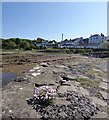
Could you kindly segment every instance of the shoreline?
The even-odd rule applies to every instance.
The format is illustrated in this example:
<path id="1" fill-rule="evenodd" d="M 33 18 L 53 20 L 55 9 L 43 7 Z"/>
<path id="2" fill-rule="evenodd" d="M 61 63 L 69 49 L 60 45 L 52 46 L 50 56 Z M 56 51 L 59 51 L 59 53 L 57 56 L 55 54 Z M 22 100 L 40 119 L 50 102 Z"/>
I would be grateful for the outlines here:
<path id="1" fill-rule="evenodd" d="M 67 54 L 61 55 L 39 54 L 39 56 L 33 54 L 29 56 L 30 55 L 24 57 L 24 54 L 23 54 L 17 59 L 19 60 L 15 62 L 19 62 L 21 60 L 26 60 L 25 62 L 23 63 L 29 63 L 27 62 L 26 61 L 30 59 L 30 63 L 37 59 L 38 62 L 34 63 L 30 68 L 25 66 L 25 69 L 28 71 L 24 73 L 22 73 L 23 70 L 21 70 L 22 75 L 21 78 L 23 78 L 23 79 L 15 81 L 12 81 L 6 86 L 2 89 L 3 94 L 2 112 L 3 117 L 9 117 L 11 116 L 13 118 L 39 118 L 41 117 L 40 114 L 35 111 L 31 106 L 27 105 L 26 100 L 27 98 L 31 98 L 33 95 L 34 85 L 36 81 L 39 84 L 47 83 L 48 84 L 53 84 L 54 86 L 52 87 L 56 88 L 57 84 L 58 86 L 57 82 L 62 79 L 62 76 L 66 76 L 69 79 L 73 78 L 71 79 L 80 80 L 76 78 L 84 78 L 84 80 L 86 80 L 90 78 L 85 79 L 87 78 L 85 77 L 89 74 L 89 78 L 92 73 L 93 74 L 96 74 L 89 70 L 95 70 L 97 75 L 101 76 L 102 70 L 101 72 L 102 69 L 95 68 L 96 63 L 98 65 L 106 61 L 105 59 L 94 58 L 90 58 L 85 56 L 76 55 L 72 55 L 72 56 Z M 100 89 L 94 89 L 97 87 L 93 87 L 87 88 L 87 84 L 93 85 L 91 84 L 93 83 L 82 81 L 85 83 L 78 86 L 77 86 L 78 89 L 81 89 L 84 94 L 91 95 L 88 97 L 91 97 L 95 100 L 96 97 L 96 103 L 98 100 L 102 101 L 100 104 L 103 102 L 103 106 L 104 105 L 106 104 L 106 100 L 104 101 L 100 95 L 100 94 L 96 92 Z M 103 112 L 103 110 L 106 114 L 106 109 L 108 109 L 104 106 L 105 107 L 102 107 L 101 112 Z M 15 55 L 15 57 L 10 56 L 10 59 L 11 57 L 13 61 L 16 60 L 17 55 Z M 70 89 L 73 89 L 77 87 L 72 85 L 71 85 L 73 87 Z M 64 92 L 61 90 L 63 86 L 61 86 L 60 88 L 60 92 Z M 72 84 L 76 83 L 75 85 L 78 85 L 77 83 L 79 82 L 76 81 Z M 88 71 L 90 72 L 85 73 L 84 74 L 84 70 Z M 20 67 L 16 70 L 20 69 L 19 70 L 21 69 L 21 64 Z M 40 75 L 36 73 L 39 71 L 40 73 Z M 65 88 L 64 90 L 66 90 L 67 86 L 64 86 Z M 97 99 L 97 94 L 100 97 L 98 98 Z M 7 62 L 10 63 L 11 59 Z M 93 79 L 93 75 L 92 77 L 91 79 Z M 68 81 L 68 83 L 66 85 L 70 83 Z M 16 64 L 15 67 L 17 67 Z M 105 73 L 104 71 L 103 75 Z M 96 79 L 95 77 L 94 80 Z"/>

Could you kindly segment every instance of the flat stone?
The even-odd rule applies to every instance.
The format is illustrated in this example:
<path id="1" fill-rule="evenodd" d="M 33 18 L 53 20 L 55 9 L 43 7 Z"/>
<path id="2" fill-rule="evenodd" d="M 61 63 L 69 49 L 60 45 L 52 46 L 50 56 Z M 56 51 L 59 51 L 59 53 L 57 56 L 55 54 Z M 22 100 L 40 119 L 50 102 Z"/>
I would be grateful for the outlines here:
<path id="1" fill-rule="evenodd" d="M 93 120 L 95 118 L 106 118 L 107 120 L 108 114 L 105 112 L 101 112 L 99 111 L 98 113 L 91 117 L 92 119 Z"/>
<path id="2" fill-rule="evenodd" d="M 29 112 L 30 117 L 34 119 L 34 120 L 37 119 L 41 119 L 42 116 L 34 110 L 31 109 Z"/>
<path id="3" fill-rule="evenodd" d="M 90 99 L 91 99 L 93 103 L 103 106 L 107 106 L 107 102 L 104 101 L 96 97 L 90 97 Z"/>
<path id="4" fill-rule="evenodd" d="M 67 66 L 63 65 L 55 65 L 55 67 L 60 68 L 69 68 Z"/>
<path id="5" fill-rule="evenodd" d="M 24 88 L 19 88 L 21 90 Z"/>
<path id="6" fill-rule="evenodd" d="M 36 70 L 41 69 L 39 68 L 41 67 L 37 66 L 32 69 Z"/>
<path id="7" fill-rule="evenodd" d="M 77 91 L 77 87 L 76 87 L 73 85 L 70 86 L 66 85 L 62 85 L 64 86 L 60 86 L 58 90 L 58 93 L 62 93 L 63 94 L 68 91 Z"/>
<path id="8" fill-rule="evenodd" d="M 109 83 L 109 80 L 107 78 L 103 78 L 102 81 L 108 83 Z"/>
<path id="9" fill-rule="evenodd" d="M 63 111 L 59 113 L 59 115 L 64 117 L 69 116 L 64 112 Z"/>
<path id="10" fill-rule="evenodd" d="M 70 86 L 73 85 L 77 87 L 80 85 L 80 82 L 74 81 L 65 81 L 64 85 L 65 84 Z"/>
<path id="11" fill-rule="evenodd" d="M 70 103 L 70 101 L 67 101 L 66 98 L 61 98 L 57 97 L 55 100 L 55 103 L 53 104 L 60 105 L 69 105 Z"/>
<path id="12" fill-rule="evenodd" d="M 104 99 L 108 99 L 108 93 L 103 91 L 99 91 L 102 96 Z"/>
<path id="13" fill-rule="evenodd" d="M 36 69 L 31 69 L 30 72 L 34 72 L 35 70 Z"/>
<path id="14" fill-rule="evenodd" d="M 77 77 L 75 76 L 69 75 L 65 76 L 69 79 L 75 79 Z"/>
<path id="15" fill-rule="evenodd" d="M 108 89 L 108 84 L 105 82 L 101 82 L 100 85 L 100 87 L 106 90 Z"/>
<path id="16" fill-rule="evenodd" d="M 94 71 L 101 72 L 101 70 L 93 68 Z"/>
<path id="17" fill-rule="evenodd" d="M 79 78 L 89 79 L 89 77 L 82 75 L 78 75 Z"/>
<path id="18" fill-rule="evenodd" d="M 83 88 L 84 87 L 79 87 L 78 93 L 79 92 L 85 96 L 89 96 L 89 91 Z"/>
<path id="19" fill-rule="evenodd" d="M 41 70 L 37 70 L 37 72 L 41 72 Z"/>
<path id="20" fill-rule="evenodd" d="M 40 66 L 47 67 L 50 65 L 47 63 L 40 63 Z"/>
<path id="21" fill-rule="evenodd" d="M 42 73 L 32 73 L 31 75 L 35 77 L 41 74 Z"/>

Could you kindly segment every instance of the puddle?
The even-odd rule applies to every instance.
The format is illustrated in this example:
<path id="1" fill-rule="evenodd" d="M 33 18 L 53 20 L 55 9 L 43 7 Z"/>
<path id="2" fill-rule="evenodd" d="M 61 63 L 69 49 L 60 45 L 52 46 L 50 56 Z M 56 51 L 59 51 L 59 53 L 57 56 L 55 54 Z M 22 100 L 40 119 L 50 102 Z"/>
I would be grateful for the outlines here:
<path id="1" fill-rule="evenodd" d="M 8 83 L 16 78 L 16 75 L 12 73 L 0 73 L 0 82 L 2 82 L 2 86 L 4 86 L 8 84 Z"/>

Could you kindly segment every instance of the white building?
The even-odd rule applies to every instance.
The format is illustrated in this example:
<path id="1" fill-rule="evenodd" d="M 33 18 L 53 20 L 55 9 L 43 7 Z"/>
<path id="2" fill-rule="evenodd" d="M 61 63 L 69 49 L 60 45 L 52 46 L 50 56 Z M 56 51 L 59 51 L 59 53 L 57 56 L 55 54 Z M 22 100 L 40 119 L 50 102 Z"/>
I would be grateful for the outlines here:
<path id="1" fill-rule="evenodd" d="M 101 35 L 97 34 L 91 35 L 89 38 L 83 39 L 83 37 L 72 39 L 74 40 L 69 40 L 61 41 L 61 44 L 60 42 L 59 47 L 64 48 L 96 48 L 94 49 L 98 48 L 102 48 L 102 45 L 106 40 L 108 38 L 101 33 Z"/>
<path id="2" fill-rule="evenodd" d="M 59 45 L 57 45 L 61 48 L 76 48 L 78 46 L 79 42 L 79 41 L 83 41 L 83 37 L 79 37 L 81 38 L 77 38 L 70 40 L 72 39 L 68 40 L 61 41 Z"/>
<path id="3" fill-rule="evenodd" d="M 106 38 L 101 32 L 101 35 L 98 34 L 92 35 L 89 37 L 89 44 L 92 43 L 99 43 L 99 44 L 104 42 L 106 39 Z"/>
<path id="4" fill-rule="evenodd" d="M 37 46 L 40 47 L 52 47 L 56 44 L 55 43 L 54 41 L 45 41 L 43 42 L 34 44 Z"/>

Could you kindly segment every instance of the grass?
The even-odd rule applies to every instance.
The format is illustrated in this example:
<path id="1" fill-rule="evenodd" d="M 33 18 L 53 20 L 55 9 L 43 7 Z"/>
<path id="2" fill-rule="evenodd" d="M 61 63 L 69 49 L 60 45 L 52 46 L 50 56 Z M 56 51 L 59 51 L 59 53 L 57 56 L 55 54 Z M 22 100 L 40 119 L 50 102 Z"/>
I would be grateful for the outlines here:
<path id="1" fill-rule="evenodd" d="M 87 75 L 94 75 L 102 77 L 105 77 L 106 74 L 102 71 L 90 70 L 88 70 L 87 73 Z"/>
<path id="2" fill-rule="evenodd" d="M 99 87 L 100 83 L 99 81 L 95 80 L 93 80 L 85 78 L 77 78 L 73 79 L 70 79 L 81 83 L 81 85 L 93 86 L 94 87 Z"/>
<path id="3" fill-rule="evenodd" d="M 12 52 L 16 53 L 27 52 L 37 52 L 37 50 L 33 49 L 34 50 L 29 50 L 19 49 L 21 50 L 15 49 L 16 50 L 12 49 L 3 49 L 0 51 L 5 52 Z"/>

